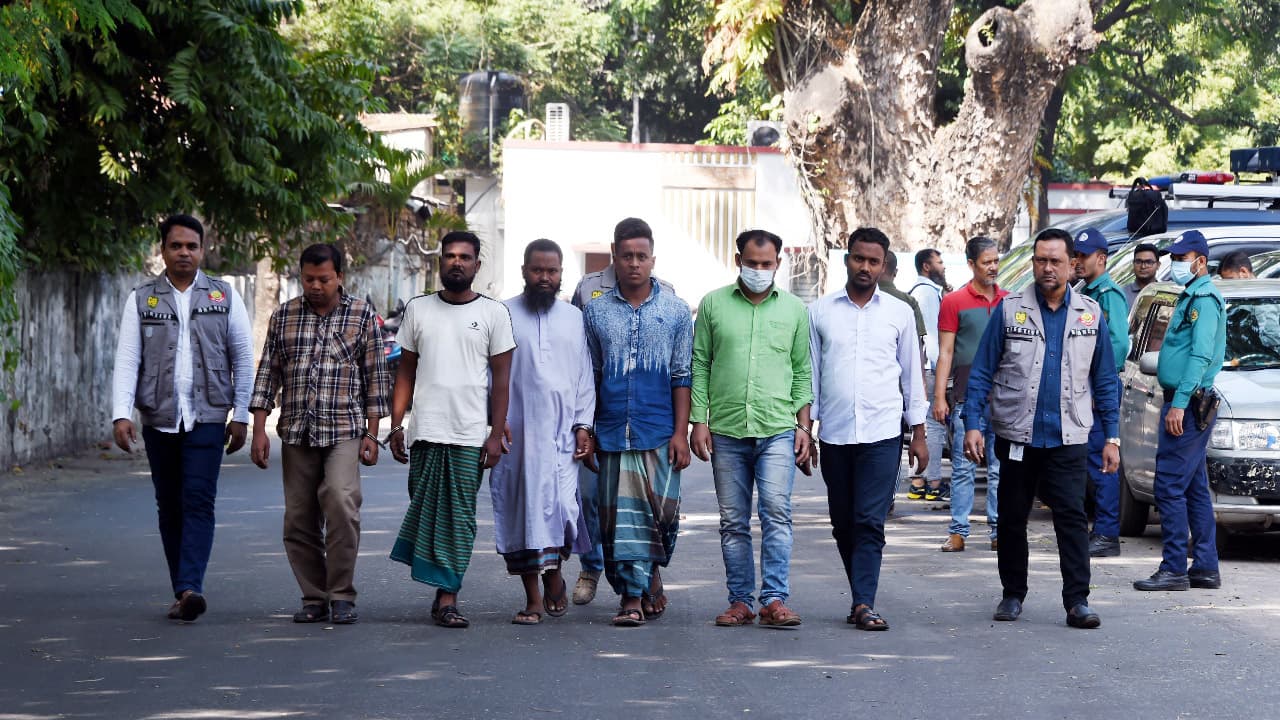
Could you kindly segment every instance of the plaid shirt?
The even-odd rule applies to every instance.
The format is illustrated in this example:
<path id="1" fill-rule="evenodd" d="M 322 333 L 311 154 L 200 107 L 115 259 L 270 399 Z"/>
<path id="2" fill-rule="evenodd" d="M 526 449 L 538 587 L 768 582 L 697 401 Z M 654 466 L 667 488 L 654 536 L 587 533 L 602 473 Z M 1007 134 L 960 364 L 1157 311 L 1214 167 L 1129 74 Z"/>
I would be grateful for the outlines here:
<path id="1" fill-rule="evenodd" d="M 338 306 L 325 317 L 313 312 L 303 296 L 284 303 L 273 312 L 250 403 L 250 410 L 272 410 L 278 392 L 283 396 L 277 432 L 284 443 L 324 448 L 365 434 L 366 417 L 380 418 L 389 414 L 390 380 L 386 366 L 381 332 L 370 304 L 342 292 Z"/>

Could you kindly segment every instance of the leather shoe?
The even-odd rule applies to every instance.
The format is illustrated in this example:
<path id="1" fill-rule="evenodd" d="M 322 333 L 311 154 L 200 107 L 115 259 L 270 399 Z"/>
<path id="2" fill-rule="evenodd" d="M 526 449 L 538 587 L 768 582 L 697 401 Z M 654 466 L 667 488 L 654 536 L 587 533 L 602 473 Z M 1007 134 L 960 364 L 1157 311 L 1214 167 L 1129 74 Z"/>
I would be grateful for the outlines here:
<path id="1" fill-rule="evenodd" d="M 1148 578 L 1133 582 L 1134 589 L 1142 591 L 1184 591 L 1189 589 L 1190 581 L 1187 574 L 1180 574 L 1161 569 L 1156 572 Z"/>
<path id="2" fill-rule="evenodd" d="M 1022 603 L 1019 599 L 1012 597 L 1005 597 L 1000 602 L 992 618 L 997 621 L 1016 621 L 1022 612 Z"/>
<path id="3" fill-rule="evenodd" d="M 998 539 L 992 538 L 990 541 L 990 550 L 994 552 L 998 552 Z"/>
<path id="4" fill-rule="evenodd" d="M 947 539 L 939 549 L 943 552 L 960 552 L 965 550 L 965 538 L 957 534 L 950 534 Z"/>
<path id="5" fill-rule="evenodd" d="M 1215 571 L 1200 571 L 1194 568 L 1189 571 L 1188 575 L 1190 587 L 1194 588 L 1209 589 L 1219 589 L 1221 586 L 1221 577 L 1219 572 Z"/>
<path id="6" fill-rule="evenodd" d="M 1086 604 L 1082 603 L 1073 607 L 1068 613 L 1066 619 L 1066 624 L 1074 628 L 1089 629 L 1098 628 L 1101 624 L 1100 616 L 1089 608 Z"/>
<path id="7" fill-rule="evenodd" d="M 1092 557 L 1115 557 L 1121 555 L 1121 549 L 1118 537 L 1111 537 L 1094 534 L 1090 536 L 1089 549 L 1089 555 Z"/>

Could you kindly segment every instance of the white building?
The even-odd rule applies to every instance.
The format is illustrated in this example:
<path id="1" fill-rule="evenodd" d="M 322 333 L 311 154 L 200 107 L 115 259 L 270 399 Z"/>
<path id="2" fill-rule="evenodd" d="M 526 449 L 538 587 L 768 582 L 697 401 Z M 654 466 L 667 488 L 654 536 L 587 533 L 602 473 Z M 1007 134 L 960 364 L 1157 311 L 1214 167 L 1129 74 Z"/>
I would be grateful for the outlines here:
<path id="1" fill-rule="evenodd" d="M 624 217 L 638 217 L 650 223 L 655 235 L 656 275 L 674 284 L 683 299 L 695 306 L 706 292 L 731 282 L 737 275 L 733 262 L 735 236 L 744 229 L 763 228 L 780 235 L 788 248 L 812 247 L 807 211 L 800 196 L 794 171 L 776 148 L 585 142 L 553 142 L 508 140 L 504 143 L 502 194 L 505 218 L 501 296 L 516 294 L 523 286 L 520 270 L 526 243 L 544 237 L 558 242 L 566 253 L 563 284 L 566 295 L 584 274 L 607 266 L 613 227 Z M 790 277 L 784 256 L 780 278 Z"/>

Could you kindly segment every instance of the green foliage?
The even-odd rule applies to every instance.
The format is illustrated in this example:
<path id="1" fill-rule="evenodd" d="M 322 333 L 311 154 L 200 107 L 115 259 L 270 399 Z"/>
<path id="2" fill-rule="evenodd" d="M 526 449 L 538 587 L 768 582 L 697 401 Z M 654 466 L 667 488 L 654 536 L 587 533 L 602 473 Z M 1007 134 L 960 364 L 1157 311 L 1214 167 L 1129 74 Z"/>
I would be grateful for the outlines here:
<path id="1" fill-rule="evenodd" d="M 547 102 L 566 102 L 570 107 L 572 135 L 577 140 L 626 140 L 629 136 L 633 96 L 640 95 L 642 134 L 652 142 L 691 142 L 702 137 L 703 126 L 717 114 L 720 99 L 707 96 L 707 82 L 699 64 L 712 8 L 705 0 L 612 0 L 606 3 L 577 0 L 352 0 L 320 3 L 285 32 L 309 48 L 340 50 L 378 67 L 372 91 L 394 110 L 429 113 L 437 116 L 436 154 L 448 167 L 458 166 L 481 149 L 460 132 L 458 81 L 465 74 L 488 68 L 510 72 L 523 79 L 528 102 L 527 117 L 540 118 Z"/>
<path id="2" fill-rule="evenodd" d="M 12 193 L 7 234 L 0 231 L 0 264 L 13 255 L 2 244 L 13 237 L 22 261 L 34 267 L 51 266 L 111 271 L 137 262 L 155 240 L 155 222 L 163 214 L 183 210 L 199 212 L 217 230 L 220 257 L 240 262 L 285 248 L 301 229 L 334 219 L 325 204 L 370 167 L 373 139 L 359 123 L 359 113 L 367 110 L 371 68 L 335 52 L 300 52 L 277 33 L 278 26 L 302 11 L 302 2 L 188 0 L 169 3 L 114 0 L 66 0 L 5 6 L 0 12 L 0 83 L 4 133 L 0 140 L 0 182 Z"/>
<path id="3" fill-rule="evenodd" d="M 738 77 L 736 94 L 724 102 L 717 117 L 705 126 L 706 142 L 724 145 L 747 145 L 746 123 L 750 120 L 782 120 L 782 94 L 775 93 L 758 69 L 749 69 Z"/>
<path id="4" fill-rule="evenodd" d="M 1068 165 L 1095 176 L 1114 180 L 1193 169 L 1226 169 L 1230 148 L 1275 142 L 1280 112 L 1280 65 L 1275 57 L 1276 38 L 1280 31 L 1280 3 L 1275 0 L 1214 0 L 1191 5 L 1173 0 L 1156 0 L 1104 30 L 1103 42 L 1087 64 L 1070 74 L 1054 153 Z M 1109 0 L 1097 14 L 1104 21 L 1112 11 L 1136 7 L 1132 2 Z"/>

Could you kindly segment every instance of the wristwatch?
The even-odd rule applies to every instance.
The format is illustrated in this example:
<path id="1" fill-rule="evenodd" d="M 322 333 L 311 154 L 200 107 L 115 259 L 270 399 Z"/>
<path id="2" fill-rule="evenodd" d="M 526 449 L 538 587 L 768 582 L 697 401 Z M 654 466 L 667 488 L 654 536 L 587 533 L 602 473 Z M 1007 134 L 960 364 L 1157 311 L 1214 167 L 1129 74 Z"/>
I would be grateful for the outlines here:
<path id="1" fill-rule="evenodd" d="M 586 431 L 589 437 L 595 438 L 594 430 L 592 426 L 585 424 L 580 423 L 572 426 L 572 431 L 576 433 L 577 430 L 582 429 Z"/>
<path id="2" fill-rule="evenodd" d="M 1113 445 L 1120 448 L 1121 442 L 1121 438 L 1117 437 L 1106 438 L 1106 443 Z"/>

